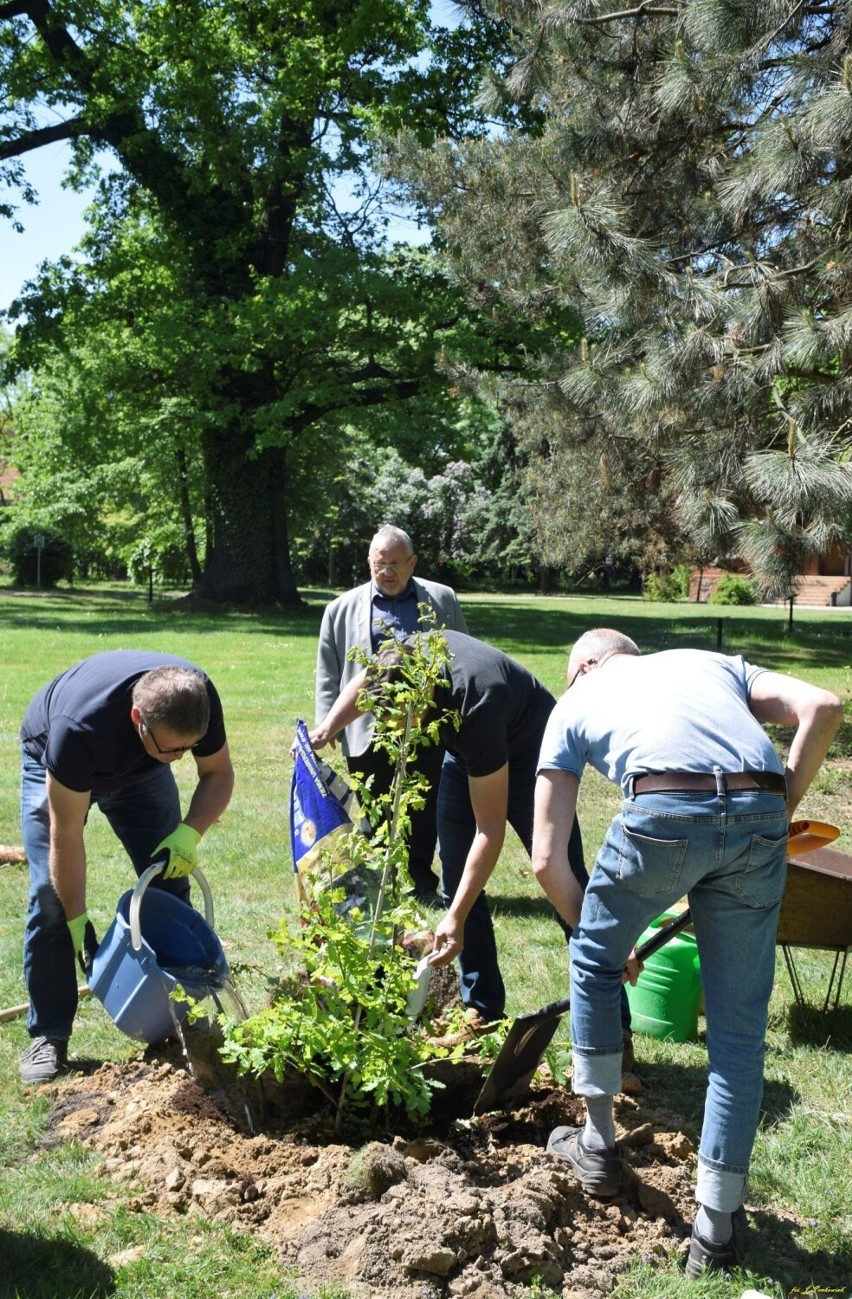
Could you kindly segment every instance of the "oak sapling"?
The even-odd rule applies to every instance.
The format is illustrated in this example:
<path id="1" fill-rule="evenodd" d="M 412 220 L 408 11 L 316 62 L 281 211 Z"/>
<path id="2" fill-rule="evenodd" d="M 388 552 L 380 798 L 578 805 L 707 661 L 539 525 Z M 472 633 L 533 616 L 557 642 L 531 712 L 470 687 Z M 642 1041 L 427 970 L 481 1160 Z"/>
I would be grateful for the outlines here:
<path id="1" fill-rule="evenodd" d="M 373 829 L 369 838 L 355 831 L 336 840 L 307 878 L 309 901 L 301 906 L 298 927 L 282 921 L 270 936 L 287 963 L 300 962 L 301 978 L 289 981 L 266 1009 L 241 1023 L 226 1026 L 222 1055 L 242 1073 L 272 1073 L 280 1082 L 288 1069 L 301 1073 L 326 1096 L 335 1108 L 338 1125 L 345 1111 L 402 1107 L 410 1117 L 424 1116 L 430 1109 L 433 1090 L 442 1086 L 425 1068 L 431 1060 L 460 1059 L 466 1048 L 464 1033 L 453 1048 L 435 1040 L 428 1004 L 422 1020 L 413 1024 L 408 1010 L 419 950 L 405 938 L 425 928 L 412 896 L 407 849 L 411 810 L 422 804 L 425 780 L 408 765 L 421 746 L 437 743 L 439 726 L 458 720 L 435 712 L 432 696 L 449 660 L 448 646 L 429 609 L 420 606 L 424 631 L 414 638 L 389 680 L 379 678 L 396 641 L 388 640 L 376 656 L 352 653 L 368 670 L 367 684 L 359 699 L 375 716 L 374 743 L 388 754 L 395 767 L 390 792 L 374 796 L 370 778 L 353 782 L 361 808 Z M 353 871 L 364 883 L 365 905 L 353 908 L 339 879 Z M 454 1019 L 464 1019 L 460 1007 Z"/>

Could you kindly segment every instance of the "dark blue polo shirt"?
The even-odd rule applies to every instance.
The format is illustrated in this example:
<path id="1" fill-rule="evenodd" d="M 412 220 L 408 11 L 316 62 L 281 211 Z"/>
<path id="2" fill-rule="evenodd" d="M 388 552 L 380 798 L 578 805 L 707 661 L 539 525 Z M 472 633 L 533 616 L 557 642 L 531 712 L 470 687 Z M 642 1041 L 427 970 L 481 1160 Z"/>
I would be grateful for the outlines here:
<path id="1" fill-rule="evenodd" d="M 144 651 L 125 650 L 97 653 L 60 674 L 37 693 L 26 710 L 20 733 L 25 752 L 44 765 L 61 784 L 74 791 L 101 794 L 145 778 L 162 765 L 146 751 L 130 716 L 133 686 L 142 675 L 157 668 L 171 666 L 189 667 L 203 677 L 210 702 L 210 721 L 207 732 L 191 752 L 198 757 L 209 757 L 223 747 L 226 739 L 221 702 L 213 684 L 201 670 L 181 657 Z"/>

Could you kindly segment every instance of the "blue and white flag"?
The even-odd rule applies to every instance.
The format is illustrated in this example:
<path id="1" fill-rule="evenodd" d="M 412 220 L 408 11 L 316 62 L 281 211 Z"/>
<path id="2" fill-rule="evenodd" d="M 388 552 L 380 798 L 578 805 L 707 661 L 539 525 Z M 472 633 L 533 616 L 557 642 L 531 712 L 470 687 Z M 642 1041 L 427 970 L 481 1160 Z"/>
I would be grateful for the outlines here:
<path id="1" fill-rule="evenodd" d="M 309 866 L 318 859 L 321 850 L 330 846 L 331 838 L 342 831 L 348 833 L 353 829 L 353 823 L 346 806 L 352 796 L 352 792 L 342 779 L 325 763 L 319 763 L 311 747 L 306 723 L 297 720 L 295 762 L 291 786 L 290 829 L 294 873 L 298 874 L 301 867 Z M 338 796 L 344 792 L 343 800 Z"/>

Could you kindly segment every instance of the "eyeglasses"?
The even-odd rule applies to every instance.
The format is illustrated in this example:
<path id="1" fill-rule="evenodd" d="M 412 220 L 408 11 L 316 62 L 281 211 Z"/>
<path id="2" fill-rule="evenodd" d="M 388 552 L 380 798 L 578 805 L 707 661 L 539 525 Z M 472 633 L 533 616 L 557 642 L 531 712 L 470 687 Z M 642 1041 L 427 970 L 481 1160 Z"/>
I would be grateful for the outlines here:
<path id="1" fill-rule="evenodd" d="M 581 664 L 575 671 L 567 683 L 567 689 L 570 689 L 576 681 L 580 675 L 584 675 Z M 589 659 L 585 661 L 587 668 L 594 666 L 598 666 L 600 660 L 596 659 Z"/>
<path id="2" fill-rule="evenodd" d="M 414 557 L 412 553 L 404 562 L 397 562 L 385 563 L 370 559 L 369 564 L 371 571 L 376 572 L 390 572 L 397 574 L 405 570 L 410 564 Z"/>
<path id="3" fill-rule="evenodd" d="M 186 745 L 180 745 L 170 748 L 163 748 L 159 743 L 149 725 L 142 719 L 139 720 L 139 730 L 149 737 L 160 755 L 164 755 L 183 754 L 191 749 L 197 741 Z"/>

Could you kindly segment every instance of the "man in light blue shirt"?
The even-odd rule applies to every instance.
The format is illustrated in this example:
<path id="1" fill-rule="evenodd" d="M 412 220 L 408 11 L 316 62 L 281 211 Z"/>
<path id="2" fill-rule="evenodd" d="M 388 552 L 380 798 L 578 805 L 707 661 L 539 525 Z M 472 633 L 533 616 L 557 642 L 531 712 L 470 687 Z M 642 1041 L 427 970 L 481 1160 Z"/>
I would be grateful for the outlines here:
<path id="1" fill-rule="evenodd" d="M 826 754 L 843 714 L 838 697 L 802 681 L 754 667 L 744 660 L 696 650 L 674 650 L 641 657 L 636 644 L 617 630 L 596 629 L 579 638 L 569 657 L 568 686 L 549 719 L 539 758 L 532 868 L 565 922 L 575 927 L 571 943 L 571 1018 L 574 1090 L 586 1100 L 585 1127 L 555 1129 L 547 1150 L 568 1162 L 590 1195 L 616 1195 L 622 1178 L 612 1113 L 622 1068 L 619 999 L 625 969 L 636 980 L 633 945 L 648 923 L 687 893 L 701 961 L 710 1067 L 695 1192 L 699 1207 L 693 1227 L 686 1273 L 728 1269 L 738 1261 L 747 1175 L 762 1092 L 766 1020 L 774 973 L 777 918 L 785 884 L 788 823 Z M 585 896 L 561 866 L 575 813 L 580 777 L 588 764 L 621 787 L 625 799 L 601 847 Z M 762 728 L 762 722 L 797 726 L 785 767 Z"/>

